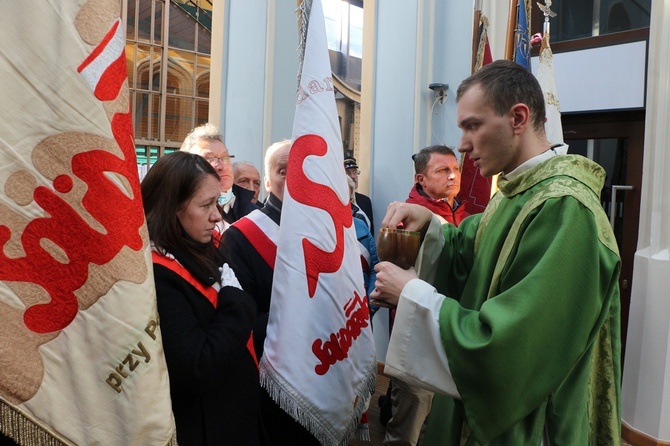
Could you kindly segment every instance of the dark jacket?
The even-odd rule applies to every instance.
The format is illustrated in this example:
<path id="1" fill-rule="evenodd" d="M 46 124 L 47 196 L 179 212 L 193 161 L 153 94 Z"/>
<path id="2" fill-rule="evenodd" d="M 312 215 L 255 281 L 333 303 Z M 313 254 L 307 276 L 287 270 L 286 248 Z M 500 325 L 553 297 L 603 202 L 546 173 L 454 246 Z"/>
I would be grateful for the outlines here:
<path id="1" fill-rule="evenodd" d="M 178 443 L 185 445 L 243 445 L 256 446 L 261 444 L 260 399 L 258 369 L 246 346 L 255 319 L 256 305 L 248 294 L 235 287 L 223 287 L 218 294 L 218 301 L 216 309 L 206 297 L 177 273 L 162 265 L 154 264 L 154 276 L 164 351 L 168 369 L 173 412 L 175 417 Z M 214 278 L 204 276 L 189 257 L 172 252 L 179 262 L 200 282 L 207 288 L 215 282 Z"/>
<path id="2" fill-rule="evenodd" d="M 373 213 L 371 201 L 369 197 L 365 195 L 355 192 L 355 198 L 356 204 L 360 210 L 362 210 L 368 218 L 370 222 L 370 230 L 373 235 L 375 234 L 374 230 Z"/>
<path id="3" fill-rule="evenodd" d="M 220 250 L 225 260 L 232 268 L 242 287 L 256 302 L 257 310 L 257 318 L 254 328 L 254 336 L 256 352 L 260 358 L 262 356 L 271 298 L 273 276 L 274 272 L 271 268 L 237 227 L 233 225 L 224 232 Z M 267 198 L 265 205 L 260 211 L 265 214 L 279 226 L 281 215 L 281 201 L 271 194 Z"/>
<path id="4" fill-rule="evenodd" d="M 254 343 L 259 359 L 262 355 L 269 315 L 274 271 L 254 248 L 247 238 L 234 224 L 224 232 L 220 249 L 225 259 L 234 271 L 243 289 L 253 297 L 257 305 L 257 316 L 254 328 Z M 272 446 L 316 446 L 320 444 L 313 435 L 279 407 L 264 389 L 261 400 L 263 419 L 263 424 L 268 434 Z M 264 207 L 258 211 L 266 214 L 276 225 L 280 224 L 282 202 L 271 193 L 267 199 Z"/>
<path id="5" fill-rule="evenodd" d="M 246 189 L 234 184 L 232 188 L 233 194 L 235 196 L 235 200 L 231 209 L 223 217 L 229 223 L 233 223 L 254 210 L 261 208 L 252 202 L 254 191 Z"/>
<path id="6" fill-rule="evenodd" d="M 434 199 L 427 196 L 419 183 L 415 183 L 406 202 L 411 203 L 418 204 L 427 208 L 437 215 L 441 216 L 448 222 L 458 226 L 463 219 L 470 215 L 457 199 L 454 200 L 454 207 L 452 208 L 446 201 L 439 199 Z"/>

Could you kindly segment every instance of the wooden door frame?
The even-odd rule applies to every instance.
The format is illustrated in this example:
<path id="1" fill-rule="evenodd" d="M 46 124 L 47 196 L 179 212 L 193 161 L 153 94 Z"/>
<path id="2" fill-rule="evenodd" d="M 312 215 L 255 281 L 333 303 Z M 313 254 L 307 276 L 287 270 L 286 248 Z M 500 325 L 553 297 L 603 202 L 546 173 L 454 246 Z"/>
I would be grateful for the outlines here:
<path id="1" fill-rule="evenodd" d="M 644 151 L 644 136 L 645 110 L 589 113 L 583 114 L 563 114 L 562 119 L 564 138 L 569 145 L 569 139 L 580 139 L 626 138 L 628 142 L 626 184 L 633 186 L 633 190 L 624 192 L 624 212 L 622 233 L 631 235 L 623 238 L 620 248 L 622 263 L 620 283 L 624 280 L 628 281 L 627 288 L 621 287 L 621 307 L 622 357 L 625 348 L 632 286 L 633 263 L 637 245 L 639 222 L 639 212 L 641 201 L 642 172 Z"/>

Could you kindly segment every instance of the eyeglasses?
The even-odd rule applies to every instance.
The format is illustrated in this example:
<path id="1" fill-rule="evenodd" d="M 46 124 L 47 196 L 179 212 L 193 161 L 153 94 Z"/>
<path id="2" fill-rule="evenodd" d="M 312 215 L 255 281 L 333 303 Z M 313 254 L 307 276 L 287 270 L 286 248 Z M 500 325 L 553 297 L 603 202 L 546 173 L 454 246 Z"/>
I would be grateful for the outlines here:
<path id="1" fill-rule="evenodd" d="M 211 165 L 226 164 L 231 164 L 231 159 L 235 157 L 234 155 L 227 155 L 229 156 L 219 157 L 205 157 L 206 161 L 210 163 Z"/>
<path id="2" fill-rule="evenodd" d="M 361 171 L 357 169 L 354 169 L 350 168 L 345 171 L 349 174 L 353 174 L 360 175 L 361 173 Z"/>

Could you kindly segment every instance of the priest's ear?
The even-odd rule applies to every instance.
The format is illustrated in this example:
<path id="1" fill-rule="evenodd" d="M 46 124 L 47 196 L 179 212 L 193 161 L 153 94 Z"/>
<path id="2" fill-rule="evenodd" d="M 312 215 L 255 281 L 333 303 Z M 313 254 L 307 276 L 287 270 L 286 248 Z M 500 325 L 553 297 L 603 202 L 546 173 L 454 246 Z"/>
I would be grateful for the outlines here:
<path id="1" fill-rule="evenodd" d="M 522 103 L 517 103 L 511 107 L 510 111 L 510 115 L 512 122 L 512 128 L 515 135 L 519 135 L 524 132 L 530 121 L 531 117 L 529 108 L 526 104 Z"/>

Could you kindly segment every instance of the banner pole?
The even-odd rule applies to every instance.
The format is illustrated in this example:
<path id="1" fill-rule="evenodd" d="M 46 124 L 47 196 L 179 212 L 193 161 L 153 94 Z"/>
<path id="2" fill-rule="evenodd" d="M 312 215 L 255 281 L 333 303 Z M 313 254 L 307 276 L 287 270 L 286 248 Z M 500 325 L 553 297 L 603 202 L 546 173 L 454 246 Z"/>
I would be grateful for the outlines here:
<path id="1" fill-rule="evenodd" d="M 476 64 L 478 45 L 479 47 L 479 24 L 481 16 L 480 2 L 477 0 L 475 7 L 473 20 L 472 37 L 472 54 L 471 73 L 474 73 Z"/>
<path id="2" fill-rule="evenodd" d="M 506 42 L 504 58 L 508 60 L 513 60 L 514 56 L 515 44 L 514 46 L 515 38 L 515 33 L 517 25 L 517 18 L 518 0 L 510 0 L 510 5 L 509 9 L 506 39 Z"/>

